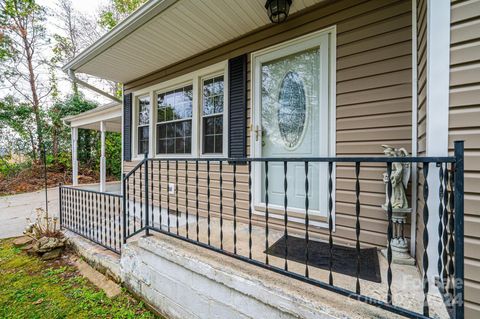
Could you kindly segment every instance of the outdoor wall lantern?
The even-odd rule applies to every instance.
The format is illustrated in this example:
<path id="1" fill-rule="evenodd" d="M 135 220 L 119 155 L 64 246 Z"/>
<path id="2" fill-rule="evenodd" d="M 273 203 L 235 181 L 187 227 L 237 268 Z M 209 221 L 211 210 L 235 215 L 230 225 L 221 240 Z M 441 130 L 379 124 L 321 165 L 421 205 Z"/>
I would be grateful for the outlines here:
<path id="1" fill-rule="evenodd" d="M 283 22 L 287 19 L 292 1 L 293 0 L 267 0 L 265 6 L 267 10 L 270 21 L 278 24 Z"/>

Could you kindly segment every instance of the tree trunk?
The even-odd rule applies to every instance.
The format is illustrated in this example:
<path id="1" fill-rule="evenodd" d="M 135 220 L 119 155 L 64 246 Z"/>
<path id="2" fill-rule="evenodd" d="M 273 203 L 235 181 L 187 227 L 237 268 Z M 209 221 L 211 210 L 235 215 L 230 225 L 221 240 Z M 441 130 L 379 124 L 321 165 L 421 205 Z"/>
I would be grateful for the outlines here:
<path id="1" fill-rule="evenodd" d="M 40 163 L 44 164 L 43 163 L 44 156 L 42 156 L 42 152 L 44 151 L 42 121 L 40 113 L 40 104 L 38 96 L 37 89 L 35 73 L 33 66 L 33 56 L 32 51 L 29 44 L 26 32 L 22 32 L 22 39 L 24 44 L 25 52 L 25 56 L 26 56 L 29 75 L 29 83 L 32 95 L 32 109 L 34 113 L 35 119 L 38 148 L 38 156 Z"/>

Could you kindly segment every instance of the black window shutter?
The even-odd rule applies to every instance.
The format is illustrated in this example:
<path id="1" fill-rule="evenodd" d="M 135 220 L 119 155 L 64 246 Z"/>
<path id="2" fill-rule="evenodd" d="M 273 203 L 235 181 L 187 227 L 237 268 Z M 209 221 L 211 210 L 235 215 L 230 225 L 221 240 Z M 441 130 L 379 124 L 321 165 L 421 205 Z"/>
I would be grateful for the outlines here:
<path id="1" fill-rule="evenodd" d="M 132 151 L 131 152 L 132 144 L 132 93 L 124 94 L 123 105 L 123 156 L 125 161 L 131 161 L 131 157 Z"/>
<path id="2" fill-rule="evenodd" d="M 229 158 L 245 158 L 247 142 L 246 138 L 247 128 L 247 54 L 230 59 L 228 64 L 229 80 L 229 104 L 228 153 Z"/>

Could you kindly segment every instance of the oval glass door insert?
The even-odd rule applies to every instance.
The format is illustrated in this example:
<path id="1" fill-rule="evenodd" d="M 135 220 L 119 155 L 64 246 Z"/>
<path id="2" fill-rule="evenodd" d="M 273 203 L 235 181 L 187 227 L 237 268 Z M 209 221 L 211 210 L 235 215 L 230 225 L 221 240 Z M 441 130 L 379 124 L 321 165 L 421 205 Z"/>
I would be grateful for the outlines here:
<path id="1" fill-rule="evenodd" d="M 296 148 L 300 142 L 305 128 L 306 120 L 306 98 L 304 84 L 299 75 L 295 72 L 290 71 L 285 76 L 280 87 L 279 98 L 279 107 L 277 113 L 279 132 L 286 148 L 291 149 Z"/>

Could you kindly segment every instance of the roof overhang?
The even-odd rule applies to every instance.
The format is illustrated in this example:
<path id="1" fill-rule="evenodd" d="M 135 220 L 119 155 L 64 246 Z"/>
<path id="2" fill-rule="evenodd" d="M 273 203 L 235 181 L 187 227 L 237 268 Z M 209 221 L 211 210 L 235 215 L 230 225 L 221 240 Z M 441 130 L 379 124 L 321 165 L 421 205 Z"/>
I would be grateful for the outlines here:
<path id="1" fill-rule="evenodd" d="M 109 103 L 79 114 L 78 115 L 70 116 L 63 118 L 64 122 L 72 127 L 96 130 L 100 130 L 101 122 L 105 122 L 106 131 L 115 132 L 121 132 L 122 124 L 121 122 L 122 118 L 122 109 L 121 104 L 117 103 Z"/>
<path id="2" fill-rule="evenodd" d="M 146 75 L 177 63 L 243 36 L 253 31 L 271 24 L 264 6 L 266 0 L 250 0 L 246 1 L 230 0 L 150 0 L 88 48 L 63 67 L 63 71 L 73 71 L 77 73 L 83 73 L 123 83 L 131 82 Z M 307 8 L 325 0 L 294 0 L 290 11 L 290 15 Z"/>

